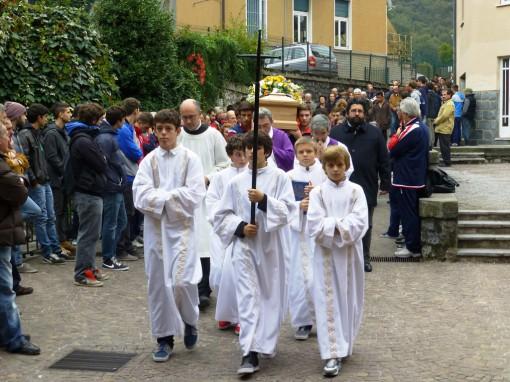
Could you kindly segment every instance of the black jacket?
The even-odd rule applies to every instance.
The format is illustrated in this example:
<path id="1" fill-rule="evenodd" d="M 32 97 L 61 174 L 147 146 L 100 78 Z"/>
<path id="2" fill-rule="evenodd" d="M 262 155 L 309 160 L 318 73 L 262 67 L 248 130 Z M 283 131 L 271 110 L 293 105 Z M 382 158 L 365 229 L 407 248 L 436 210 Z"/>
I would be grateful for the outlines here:
<path id="1" fill-rule="evenodd" d="M 99 134 L 99 129 L 96 127 L 88 126 L 80 122 L 71 122 L 73 128 L 70 130 L 66 124 L 66 128 L 70 133 L 71 140 L 70 147 L 70 157 L 74 179 L 74 191 L 97 196 L 102 196 L 105 190 L 106 182 L 107 161 L 105 156 L 101 151 L 94 139 Z"/>
<path id="2" fill-rule="evenodd" d="M 44 145 L 44 149 L 50 183 L 52 188 L 61 188 L 64 174 L 66 160 L 68 159 L 69 151 L 69 138 L 65 130 L 58 127 L 53 123 L 46 126 L 42 131 L 42 136 Z"/>
<path id="3" fill-rule="evenodd" d="M 0 246 L 11 246 L 24 243 L 25 235 L 20 210 L 21 205 L 26 201 L 28 195 L 28 191 L 20 176 L 14 173 L 5 161 L 4 156 L 0 153 Z"/>
<path id="4" fill-rule="evenodd" d="M 40 184 L 44 184 L 48 182 L 49 178 L 45 153 L 42 140 L 41 131 L 33 128 L 31 124 L 28 123 L 18 132 L 17 137 L 23 153 L 29 159 L 30 167 L 25 174 L 32 185 L 36 182 Z"/>
<path id="5" fill-rule="evenodd" d="M 118 134 L 116 130 L 114 130 L 108 122 L 104 121 L 99 127 L 99 135 L 94 139 L 105 156 L 107 161 L 105 193 L 119 193 L 123 192 L 126 177 L 123 165 L 123 161 L 121 157 L 117 139 Z"/>
<path id="6" fill-rule="evenodd" d="M 358 184 L 363 188 L 367 201 L 368 207 L 375 207 L 377 203 L 378 190 L 389 191 L 391 183 L 389 157 L 388 151 L 381 130 L 370 124 L 364 123 L 355 130 L 348 122 L 333 127 L 330 133 L 330 137 L 339 141 L 348 147 L 353 162 L 354 170 L 350 178 L 351 181 Z M 380 186 L 377 182 L 380 178 Z"/>

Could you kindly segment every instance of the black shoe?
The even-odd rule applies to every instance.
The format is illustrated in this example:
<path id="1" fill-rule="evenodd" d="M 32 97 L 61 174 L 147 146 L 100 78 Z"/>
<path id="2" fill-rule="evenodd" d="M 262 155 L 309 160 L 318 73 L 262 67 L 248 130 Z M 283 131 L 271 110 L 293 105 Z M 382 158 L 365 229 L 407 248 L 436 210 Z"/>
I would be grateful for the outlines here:
<path id="1" fill-rule="evenodd" d="M 27 355 L 39 355 L 41 351 L 39 347 L 33 344 L 27 340 L 28 341 L 24 341 L 22 345 L 18 348 L 10 351 L 12 353 Z"/>
<path id="2" fill-rule="evenodd" d="M 297 340 L 303 341 L 308 339 L 310 335 L 312 329 L 312 325 L 306 325 L 308 326 L 303 326 L 299 327 L 297 331 L 295 333 L 294 338 Z"/>
<path id="3" fill-rule="evenodd" d="M 25 287 L 20 285 L 14 290 L 17 296 L 28 295 L 33 293 L 34 289 L 31 287 Z"/>
<path id="4" fill-rule="evenodd" d="M 202 295 L 203 296 L 199 296 L 199 309 L 202 310 L 210 306 L 210 299 L 208 296 Z"/>
<path id="5" fill-rule="evenodd" d="M 370 262 L 365 262 L 364 267 L 364 271 L 367 272 L 372 272 L 372 266 Z"/>
<path id="6" fill-rule="evenodd" d="M 185 323 L 184 340 L 185 347 L 189 350 L 191 350 L 196 346 L 198 339 L 198 331 L 196 327 L 189 325 Z"/>
<path id="7" fill-rule="evenodd" d="M 104 269 L 120 271 L 125 271 L 129 270 L 129 267 L 125 265 L 120 262 L 114 257 L 111 259 L 107 259 L 103 261 L 102 268 Z"/>
<path id="8" fill-rule="evenodd" d="M 451 167 L 451 164 L 449 163 L 439 163 L 438 166 L 441 167 Z"/>
<path id="9" fill-rule="evenodd" d="M 258 352 L 250 352 L 247 356 L 243 356 L 240 368 L 238 369 L 237 373 L 242 376 L 252 374 L 259 370 Z"/>

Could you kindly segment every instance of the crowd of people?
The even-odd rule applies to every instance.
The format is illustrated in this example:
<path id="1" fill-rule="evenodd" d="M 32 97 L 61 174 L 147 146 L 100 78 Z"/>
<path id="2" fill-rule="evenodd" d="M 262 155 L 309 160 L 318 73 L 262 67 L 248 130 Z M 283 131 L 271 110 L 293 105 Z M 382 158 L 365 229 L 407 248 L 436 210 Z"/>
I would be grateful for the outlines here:
<path id="1" fill-rule="evenodd" d="M 420 257 L 420 225 L 417 201 L 425 185 L 429 149 L 439 140 L 444 166 L 450 165 L 450 140 L 459 145 L 461 132 L 467 145 L 476 102 L 468 88 L 462 93 L 440 80 L 430 82 L 420 77 L 403 88 L 394 81 L 388 91 L 375 90 L 371 84 L 365 90 L 349 88 L 342 92 L 333 87 L 328 97 L 320 95 L 315 102 L 311 93 L 305 93 L 296 114 L 296 128 L 283 130 L 274 125 L 271 109 L 259 109 L 259 141 L 256 161 L 257 188 L 251 186 L 254 159 L 254 106 L 245 100 L 203 113 L 197 100 L 184 100 L 178 110 L 164 109 L 155 113 L 141 112 L 142 104 L 132 97 L 106 110 L 95 102 L 72 106 L 58 102 L 49 111 L 44 105 L 7 102 L 0 107 L 0 301 L 1 317 L 0 345 L 12 352 L 34 355 L 41 352 L 22 331 L 14 296 L 32 293 L 32 288 L 21 286 L 20 273 L 38 272 L 32 265 L 23 262 L 20 246 L 25 240 L 23 221 L 33 223 L 43 262 L 54 266 L 75 260 L 74 285 L 100 288 L 108 278 L 108 271 L 129 271 L 126 263 L 144 258 L 148 284 L 148 300 L 152 333 L 158 342 L 152 358 L 157 362 L 167 361 L 173 350 L 175 336 L 182 336 L 187 349 L 196 347 L 199 310 L 208 308 L 212 291 L 216 294 L 216 319 L 220 330 L 232 329 L 238 335 L 243 357 L 238 374 L 251 374 L 259 369 L 259 357 L 274 357 L 280 327 L 288 310 L 297 340 L 307 340 L 315 324 L 326 377 L 339 374 L 342 359 L 350 355 L 362 319 L 364 272 L 371 272 L 370 254 L 373 212 L 379 195 L 389 193 L 391 215 L 388 230 L 381 235 L 399 241 L 395 257 Z M 96 265 L 96 246 L 100 241 L 102 262 Z"/>

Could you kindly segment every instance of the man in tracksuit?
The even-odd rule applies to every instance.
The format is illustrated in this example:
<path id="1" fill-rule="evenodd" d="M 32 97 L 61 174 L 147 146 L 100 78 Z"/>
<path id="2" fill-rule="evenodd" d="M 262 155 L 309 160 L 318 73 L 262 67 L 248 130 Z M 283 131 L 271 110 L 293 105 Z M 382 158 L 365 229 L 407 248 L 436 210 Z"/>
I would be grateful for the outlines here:
<path id="1" fill-rule="evenodd" d="M 426 185 L 426 173 L 428 165 L 428 146 L 429 140 L 427 127 L 420 119 L 420 106 L 413 98 L 405 98 L 400 105 L 403 125 L 389 141 L 390 156 L 393 160 L 393 176 L 392 187 L 396 189 L 395 195 L 397 207 L 401 217 L 406 246 L 396 252 L 395 256 L 400 258 L 419 257 L 421 249 L 420 223 L 418 207 L 418 192 Z"/>

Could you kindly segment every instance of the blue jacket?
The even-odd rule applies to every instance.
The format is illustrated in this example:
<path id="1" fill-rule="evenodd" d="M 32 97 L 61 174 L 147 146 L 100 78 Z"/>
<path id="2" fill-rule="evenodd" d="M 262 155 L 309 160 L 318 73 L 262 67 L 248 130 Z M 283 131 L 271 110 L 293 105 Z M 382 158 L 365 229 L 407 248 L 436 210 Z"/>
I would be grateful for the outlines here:
<path id="1" fill-rule="evenodd" d="M 428 95 L 429 89 L 425 86 L 423 86 L 419 88 L 419 90 L 421 95 L 420 100 L 420 104 L 421 118 L 422 120 L 426 118 L 428 114 L 428 107 L 429 109 L 428 100 Z"/>
<path id="2" fill-rule="evenodd" d="M 127 178 L 128 183 L 132 183 L 134 178 L 135 174 L 133 174 L 135 168 L 137 168 L 137 162 L 142 158 L 143 154 L 140 148 L 134 139 L 135 134 L 133 126 L 126 121 L 118 131 L 117 140 L 118 138 L 118 144 L 121 151 L 126 160 L 125 167 Z"/>
<path id="3" fill-rule="evenodd" d="M 462 116 L 463 105 L 465 98 L 465 94 L 459 91 L 453 95 L 452 100 L 454 102 L 455 108 L 455 112 L 454 117 L 457 118 L 461 118 Z"/>
<path id="4" fill-rule="evenodd" d="M 392 186 L 399 188 L 403 188 L 416 189 L 424 187 L 426 183 L 426 177 L 428 165 L 429 140 L 428 129 L 424 123 L 415 118 L 408 123 L 405 130 L 400 135 L 398 141 L 390 150 L 390 156 L 393 160 L 393 177 Z"/>
<path id="5" fill-rule="evenodd" d="M 105 193 L 119 193 L 123 192 L 126 176 L 124 171 L 123 164 L 117 140 L 118 132 L 112 128 L 110 124 L 105 119 L 100 126 L 99 135 L 94 139 L 107 159 L 107 163 Z"/>

